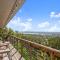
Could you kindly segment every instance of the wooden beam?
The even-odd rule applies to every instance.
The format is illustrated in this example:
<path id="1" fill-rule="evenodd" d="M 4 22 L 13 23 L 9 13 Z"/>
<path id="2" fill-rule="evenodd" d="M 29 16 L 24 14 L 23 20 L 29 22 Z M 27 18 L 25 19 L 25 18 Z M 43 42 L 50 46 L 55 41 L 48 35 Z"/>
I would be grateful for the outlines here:
<path id="1" fill-rule="evenodd" d="M 22 3 L 23 5 L 24 0 L 0 0 L 0 28 L 4 27 L 11 19 L 16 13 L 18 10 L 20 6 L 21 8 Z"/>

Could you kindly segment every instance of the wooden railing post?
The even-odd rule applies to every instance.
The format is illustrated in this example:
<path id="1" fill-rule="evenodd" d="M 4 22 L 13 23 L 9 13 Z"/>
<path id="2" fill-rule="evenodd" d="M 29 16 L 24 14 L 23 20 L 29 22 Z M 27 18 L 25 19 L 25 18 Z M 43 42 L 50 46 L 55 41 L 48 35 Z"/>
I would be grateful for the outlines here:
<path id="1" fill-rule="evenodd" d="M 22 41 L 20 41 L 21 45 L 21 58 L 23 55 L 23 45 Z"/>
<path id="2" fill-rule="evenodd" d="M 17 51 L 18 49 L 18 44 L 19 40 L 17 38 Z"/>
<path id="3" fill-rule="evenodd" d="M 56 60 L 56 57 L 55 57 L 53 52 L 50 53 L 51 60 Z"/>
<path id="4" fill-rule="evenodd" d="M 13 40 L 13 45 L 15 48 L 15 39 L 14 36 L 12 42 Z"/>
<path id="5" fill-rule="evenodd" d="M 32 60 L 32 47 L 30 45 L 28 46 L 29 54 L 30 60 Z"/>

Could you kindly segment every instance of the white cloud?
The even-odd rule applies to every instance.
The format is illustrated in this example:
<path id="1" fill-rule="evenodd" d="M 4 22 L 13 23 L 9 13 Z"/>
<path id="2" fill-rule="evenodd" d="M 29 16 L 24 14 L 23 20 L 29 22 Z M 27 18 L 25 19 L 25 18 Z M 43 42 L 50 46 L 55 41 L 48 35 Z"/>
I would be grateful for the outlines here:
<path id="1" fill-rule="evenodd" d="M 57 13 L 55 12 L 51 12 L 50 15 L 51 18 L 55 17 L 53 18 L 59 18 L 60 17 L 60 13 L 55 14 Z"/>
<path id="2" fill-rule="evenodd" d="M 54 13 L 56 12 L 51 12 L 52 15 L 56 14 Z"/>
<path id="3" fill-rule="evenodd" d="M 28 22 L 31 22 L 32 20 L 32 18 L 27 19 Z"/>
<path id="4" fill-rule="evenodd" d="M 60 21 L 57 22 L 59 23 L 52 23 L 51 25 L 51 23 L 47 21 L 45 22 L 39 23 L 38 26 L 38 30 L 40 31 L 53 32 L 59 32 L 60 30 Z"/>
<path id="5" fill-rule="evenodd" d="M 44 28 L 49 27 L 49 22 L 45 21 L 46 22 L 43 22 L 39 24 L 38 25 L 39 28 Z"/>
<path id="6" fill-rule="evenodd" d="M 32 19 L 31 18 L 27 19 L 25 20 L 27 21 L 20 19 L 22 18 L 18 17 L 13 19 L 12 19 L 7 26 L 8 27 L 12 28 L 13 30 L 22 31 L 33 31 L 31 30 L 36 31 L 40 31 L 53 32 L 59 32 L 60 30 L 60 20 L 55 23 L 47 21 L 42 22 L 36 25 L 32 25 Z M 53 13 L 51 14 L 56 14 L 54 13 Z M 35 28 L 35 26 L 36 26 L 36 27 Z"/>
<path id="7" fill-rule="evenodd" d="M 23 22 L 25 23 L 21 23 L 20 26 L 23 27 L 24 27 L 22 31 L 27 31 L 31 29 L 32 28 L 32 24 L 29 22 Z"/>
<path id="8" fill-rule="evenodd" d="M 60 27 L 59 27 L 56 25 L 52 26 L 47 30 L 50 32 L 59 32 L 60 31 Z"/>
<path id="9" fill-rule="evenodd" d="M 53 26 L 52 26 L 47 30 L 50 32 L 55 32 L 57 30 L 57 26 L 55 25 Z"/>
<path id="10" fill-rule="evenodd" d="M 17 17 L 17 18 L 12 19 L 7 26 L 8 27 L 9 27 L 15 30 L 22 31 L 26 31 L 31 30 L 32 26 L 32 19 L 30 18 L 29 20 L 28 18 L 26 22 L 24 22 L 19 18 L 21 17 Z"/>

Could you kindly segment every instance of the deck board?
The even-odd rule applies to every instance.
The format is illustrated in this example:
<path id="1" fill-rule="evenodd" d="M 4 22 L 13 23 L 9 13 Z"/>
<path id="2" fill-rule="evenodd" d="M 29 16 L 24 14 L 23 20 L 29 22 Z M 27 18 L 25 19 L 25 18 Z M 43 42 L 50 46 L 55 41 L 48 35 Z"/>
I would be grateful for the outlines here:
<path id="1" fill-rule="evenodd" d="M 10 55 L 12 56 L 12 60 L 19 60 L 21 56 L 21 54 L 10 44 L 9 43 Z M 25 60 L 22 56 L 21 60 Z"/>
<path id="2" fill-rule="evenodd" d="M 26 60 L 23 57 L 21 58 L 21 54 L 12 46 L 12 44 L 9 44 L 10 56 L 11 56 L 12 60 Z M 3 54 L 3 59 L 2 60 L 9 60 L 7 53 L 5 53 Z M 20 59 L 21 58 L 21 59 Z"/>

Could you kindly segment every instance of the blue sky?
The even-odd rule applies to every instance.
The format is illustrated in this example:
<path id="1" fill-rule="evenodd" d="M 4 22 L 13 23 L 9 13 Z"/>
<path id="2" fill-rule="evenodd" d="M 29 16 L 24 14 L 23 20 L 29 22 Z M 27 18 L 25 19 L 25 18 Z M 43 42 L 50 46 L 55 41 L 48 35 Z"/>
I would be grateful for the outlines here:
<path id="1" fill-rule="evenodd" d="M 60 0 L 26 0 L 24 4 L 19 10 L 17 13 L 13 18 L 8 24 L 7 27 L 10 28 L 11 28 L 16 31 L 32 31 L 45 32 L 60 32 Z"/>

